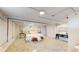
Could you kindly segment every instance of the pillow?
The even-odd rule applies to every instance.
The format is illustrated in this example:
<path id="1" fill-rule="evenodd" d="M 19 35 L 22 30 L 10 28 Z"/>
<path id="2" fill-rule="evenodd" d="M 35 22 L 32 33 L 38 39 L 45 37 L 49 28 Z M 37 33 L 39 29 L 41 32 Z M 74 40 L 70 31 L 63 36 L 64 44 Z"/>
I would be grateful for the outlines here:
<path id="1" fill-rule="evenodd" d="M 45 38 L 42 36 L 39 37 L 43 40 Z"/>
<path id="2" fill-rule="evenodd" d="M 32 37 L 32 41 L 34 42 L 39 40 L 35 37 Z"/>

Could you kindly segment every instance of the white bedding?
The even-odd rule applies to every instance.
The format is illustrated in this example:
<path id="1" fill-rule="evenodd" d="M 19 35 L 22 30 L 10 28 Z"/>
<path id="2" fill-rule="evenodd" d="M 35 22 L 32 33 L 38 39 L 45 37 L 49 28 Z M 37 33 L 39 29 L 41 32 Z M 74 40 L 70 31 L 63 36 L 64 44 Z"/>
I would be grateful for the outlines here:
<path id="1" fill-rule="evenodd" d="M 37 38 L 38 42 L 39 41 L 43 40 L 39 37 L 42 37 L 40 36 L 45 37 L 41 34 L 27 34 L 26 37 L 26 41 L 27 41 L 31 42 L 33 37 Z"/>

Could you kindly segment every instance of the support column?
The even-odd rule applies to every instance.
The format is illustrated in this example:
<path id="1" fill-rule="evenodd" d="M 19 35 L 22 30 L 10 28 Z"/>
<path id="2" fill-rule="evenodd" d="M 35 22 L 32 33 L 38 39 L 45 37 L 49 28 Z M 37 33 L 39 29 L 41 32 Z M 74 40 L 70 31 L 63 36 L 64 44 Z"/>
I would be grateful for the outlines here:
<path id="1" fill-rule="evenodd" d="M 6 42 L 8 42 L 9 30 L 9 19 L 7 17 L 7 38 Z"/>

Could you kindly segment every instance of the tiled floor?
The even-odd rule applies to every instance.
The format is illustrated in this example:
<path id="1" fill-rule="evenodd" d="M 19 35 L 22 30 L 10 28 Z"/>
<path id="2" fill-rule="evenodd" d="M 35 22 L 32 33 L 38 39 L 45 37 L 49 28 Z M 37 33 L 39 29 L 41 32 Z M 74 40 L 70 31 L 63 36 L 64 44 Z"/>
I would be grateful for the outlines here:
<path id="1" fill-rule="evenodd" d="M 35 51 L 40 52 L 63 52 L 63 51 L 67 52 L 68 46 L 67 47 L 67 42 L 64 42 L 60 40 L 56 40 L 52 39 L 53 40 L 46 38 L 42 41 L 40 42 L 25 42 L 25 40 L 23 39 L 17 39 L 10 45 L 6 51 L 7 52 L 37 52 Z"/>

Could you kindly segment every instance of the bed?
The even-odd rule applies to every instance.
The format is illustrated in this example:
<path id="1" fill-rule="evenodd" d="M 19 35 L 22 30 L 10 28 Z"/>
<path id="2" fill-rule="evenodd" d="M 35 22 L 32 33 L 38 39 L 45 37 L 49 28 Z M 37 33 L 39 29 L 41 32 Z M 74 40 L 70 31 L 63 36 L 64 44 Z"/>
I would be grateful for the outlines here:
<path id="1" fill-rule="evenodd" d="M 41 34 L 27 34 L 26 37 L 26 41 L 33 42 L 38 42 L 43 40 L 44 38 L 45 37 Z"/>

